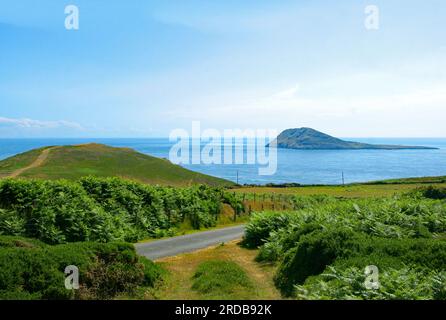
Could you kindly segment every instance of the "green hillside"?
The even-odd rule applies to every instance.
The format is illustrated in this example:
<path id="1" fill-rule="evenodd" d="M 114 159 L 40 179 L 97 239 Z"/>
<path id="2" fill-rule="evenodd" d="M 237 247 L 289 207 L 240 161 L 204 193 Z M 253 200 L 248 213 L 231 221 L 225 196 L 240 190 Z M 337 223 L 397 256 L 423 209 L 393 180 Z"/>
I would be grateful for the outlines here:
<path id="1" fill-rule="evenodd" d="M 42 148 L 29 151 L 4 160 L 0 162 L 0 178 L 11 177 L 49 179 L 61 179 L 76 180 L 85 176 L 110 177 L 119 177 L 144 183 L 177 186 L 184 186 L 194 184 L 205 184 L 216 186 L 233 185 L 230 181 L 194 172 L 173 164 L 166 160 L 146 155 L 127 148 L 117 148 L 99 144 L 86 144 L 73 146 L 55 146 Z"/>

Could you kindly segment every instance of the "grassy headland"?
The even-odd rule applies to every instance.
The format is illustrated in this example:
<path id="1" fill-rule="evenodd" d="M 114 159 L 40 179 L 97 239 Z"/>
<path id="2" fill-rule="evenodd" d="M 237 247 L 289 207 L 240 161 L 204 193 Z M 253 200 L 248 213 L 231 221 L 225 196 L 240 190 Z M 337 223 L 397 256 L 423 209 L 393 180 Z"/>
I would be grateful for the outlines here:
<path id="1" fill-rule="evenodd" d="M 143 154 L 128 148 L 116 148 L 99 144 L 84 144 L 86 145 L 46 147 L 29 151 L 4 160 L 0 162 L 0 178 L 14 176 L 22 178 L 33 178 L 55 180 L 60 179 L 77 180 L 85 176 L 108 177 L 118 177 L 150 184 L 178 186 L 184 186 L 196 184 L 205 184 L 213 186 L 229 186 L 234 184 L 230 181 L 191 171 L 174 164 L 165 159 L 161 159 Z M 38 157 L 46 150 L 47 154 L 44 159 Z"/>

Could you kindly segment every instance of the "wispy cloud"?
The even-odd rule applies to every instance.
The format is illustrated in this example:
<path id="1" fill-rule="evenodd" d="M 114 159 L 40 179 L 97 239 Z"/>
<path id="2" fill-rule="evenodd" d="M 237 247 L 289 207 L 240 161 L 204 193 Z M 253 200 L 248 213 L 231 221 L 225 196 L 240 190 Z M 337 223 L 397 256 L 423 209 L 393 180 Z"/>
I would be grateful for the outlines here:
<path id="1" fill-rule="evenodd" d="M 52 121 L 45 121 L 37 120 L 26 118 L 12 118 L 0 117 L 0 127 L 10 126 L 14 127 L 23 128 L 51 129 L 62 128 L 66 128 L 80 130 L 84 130 L 83 126 L 75 122 L 68 121 L 64 120 Z"/>
<path id="2" fill-rule="evenodd" d="M 277 93 L 274 95 L 273 96 L 274 98 L 283 99 L 290 99 L 295 98 L 300 88 L 300 86 L 301 85 L 297 84 L 296 85 L 292 87 Z"/>

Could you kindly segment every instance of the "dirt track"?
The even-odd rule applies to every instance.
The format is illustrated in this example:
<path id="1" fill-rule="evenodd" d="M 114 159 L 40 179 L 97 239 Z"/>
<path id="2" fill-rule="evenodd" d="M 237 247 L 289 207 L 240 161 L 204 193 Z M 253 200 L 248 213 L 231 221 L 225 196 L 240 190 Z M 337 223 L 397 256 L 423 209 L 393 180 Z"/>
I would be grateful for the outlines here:
<path id="1" fill-rule="evenodd" d="M 41 153 L 33 163 L 32 163 L 28 166 L 17 170 L 11 173 L 9 176 L 10 177 L 14 178 L 19 176 L 26 171 L 31 169 L 34 168 L 41 166 L 46 160 L 47 159 L 50 152 L 53 148 L 45 148 Z"/>

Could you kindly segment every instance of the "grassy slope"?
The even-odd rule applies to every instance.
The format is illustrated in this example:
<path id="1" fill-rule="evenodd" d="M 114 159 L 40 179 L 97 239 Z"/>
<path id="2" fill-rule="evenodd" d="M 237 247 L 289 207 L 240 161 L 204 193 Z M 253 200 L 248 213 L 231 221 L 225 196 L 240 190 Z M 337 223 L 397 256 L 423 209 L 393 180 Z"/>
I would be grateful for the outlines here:
<path id="1" fill-rule="evenodd" d="M 43 150 L 48 147 L 43 148 L 35 149 L 6 159 L 1 161 L 0 162 L 0 178 L 5 177 L 9 175 L 16 170 L 26 167 L 32 164 L 36 160 Z"/>
<path id="2" fill-rule="evenodd" d="M 75 180 L 88 175 L 103 177 L 116 176 L 145 183 L 180 186 L 201 183 L 211 185 L 232 185 L 229 181 L 194 172 L 172 164 L 167 160 L 149 156 L 127 148 L 115 148 L 98 144 L 88 144 L 86 145 L 56 147 L 52 148 L 45 162 L 40 166 L 23 172 L 19 177 L 28 178 L 53 179 L 64 179 Z M 26 166 L 34 161 L 43 149 L 26 152 L 0 162 L 0 177 L 10 174 L 12 170 Z"/>

